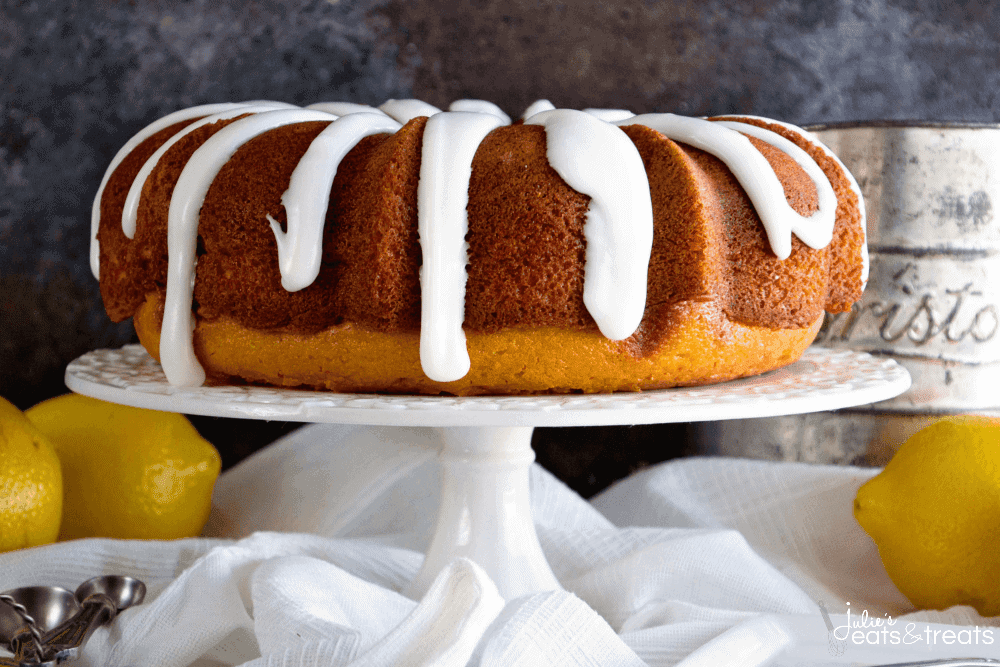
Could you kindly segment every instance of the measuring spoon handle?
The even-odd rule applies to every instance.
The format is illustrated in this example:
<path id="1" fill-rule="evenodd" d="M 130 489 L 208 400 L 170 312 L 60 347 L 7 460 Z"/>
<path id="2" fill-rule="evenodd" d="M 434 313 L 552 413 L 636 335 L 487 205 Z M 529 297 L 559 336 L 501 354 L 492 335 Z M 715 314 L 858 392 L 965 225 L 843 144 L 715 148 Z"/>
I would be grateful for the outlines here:
<path id="1" fill-rule="evenodd" d="M 80 612 L 44 635 L 42 639 L 44 645 L 48 651 L 60 652 L 67 649 L 78 648 L 84 643 L 98 626 L 113 619 L 117 612 L 115 603 L 109 596 L 97 593 L 91 595 L 82 602 Z"/>

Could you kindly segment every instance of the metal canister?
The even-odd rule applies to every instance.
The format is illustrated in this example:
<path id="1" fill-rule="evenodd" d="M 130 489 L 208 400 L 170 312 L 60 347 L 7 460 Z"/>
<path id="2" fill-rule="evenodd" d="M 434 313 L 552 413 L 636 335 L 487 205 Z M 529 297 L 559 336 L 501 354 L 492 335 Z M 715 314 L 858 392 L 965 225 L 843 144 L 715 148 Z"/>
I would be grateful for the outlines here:
<path id="1" fill-rule="evenodd" d="M 693 427 L 698 451 L 784 460 L 801 460 L 828 463 L 884 463 L 894 444 L 937 416 L 960 413 L 1000 414 L 1000 130 L 1000 126 L 990 124 L 878 122 L 815 126 L 807 128 L 839 157 L 855 176 L 866 201 L 870 276 L 864 296 L 848 313 L 828 316 L 815 344 L 860 350 L 897 359 L 912 374 L 912 388 L 895 399 L 844 411 L 754 420 L 711 423 Z"/>
<path id="2" fill-rule="evenodd" d="M 840 157 L 856 177 L 866 200 L 871 273 L 865 296 L 849 313 L 829 317 L 817 341 L 821 345 L 852 348 L 892 356 L 909 369 L 914 383 L 906 394 L 881 404 L 879 409 L 909 412 L 959 412 L 1000 407 L 1000 210 L 1000 130 L 997 126 L 940 124 L 914 125 L 879 125 L 814 127 L 814 133 Z"/>

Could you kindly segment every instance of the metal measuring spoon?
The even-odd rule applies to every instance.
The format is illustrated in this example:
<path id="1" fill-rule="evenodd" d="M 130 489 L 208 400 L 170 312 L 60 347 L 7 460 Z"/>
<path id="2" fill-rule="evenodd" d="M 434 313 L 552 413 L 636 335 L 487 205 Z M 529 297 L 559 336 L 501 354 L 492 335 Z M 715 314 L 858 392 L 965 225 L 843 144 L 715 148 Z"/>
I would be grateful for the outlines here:
<path id="1" fill-rule="evenodd" d="M 142 602 L 147 591 L 143 582 L 131 577 L 115 575 L 107 575 L 90 579 L 77 588 L 75 596 L 80 604 L 80 612 L 43 636 L 42 641 L 48 652 L 53 653 L 58 663 L 77 657 L 79 650 L 97 627 L 114 619 L 119 612 Z"/>
<path id="2" fill-rule="evenodd" d="M 45 664 L 45 648 L 41 634 L 58 626 L 79 612 L 80 606 L 77 596 L 64 588 L 52 586 L 29 586 L 0 593 L 0 643 L 16 654 L 13 662 Z"/>
<path id="3" fill-rule="evenodd" d="M 117 575 L 107 575 L 93 578 L 81 584 L 76 590 L 75 595 L 82 605 L 91 595 L 106 595 L 114 602 L 116 610 L 119 612 L 143 602 L 146 592 L 146 585 L 141 581 L 132 577 Z"/>

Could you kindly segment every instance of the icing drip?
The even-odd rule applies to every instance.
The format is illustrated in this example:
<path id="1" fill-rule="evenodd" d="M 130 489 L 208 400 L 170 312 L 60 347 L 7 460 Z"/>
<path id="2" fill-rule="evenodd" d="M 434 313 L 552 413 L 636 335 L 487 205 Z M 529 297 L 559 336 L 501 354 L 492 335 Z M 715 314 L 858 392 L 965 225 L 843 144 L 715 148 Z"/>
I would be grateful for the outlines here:
<path id="1" fill-rule="evenodd" d="M 100 206 L 105 188 L 110 177 L 125 158 L 141 143 L 154 134 L 174 124 L 187 120 L 217 113 L 239 107 L 258 104 L 277 106 L 292 106 L 276 102 L 246 102 L 244 103 L 222 103 L 197 106 L 177 111 L 155 121 L 132 137 L 115 155 L 105 173 L 94 200 L 91 215 L 91 235 L 90 258 L 91 269 L 94 277 L 99 279 L 99 265 L 100 251 L 97 237 L 100 220 Z"/>
<path id="2" fill-rule="evenodd" d="M 741 117 L 778 125 L 790 132 L 800 137 L 823 152 L 824 156 L 835 162 L 847 179 L 850 187 L 857 199 L 857 204 L 860 217 L 860 225 L 863 241 L 861 245 L 862 263 L 862 272 L 861 276 L 862 288 L 866 286 L 869 275 L 869 257 L 867 245 L 867 233 L 865 201 L 860 188 L 854 176 L 838 157 L 824 144 L 815 137 L 801 128 L 781 121 L 755 116 L 721 116 L 725 119 L 727 118 L 738 122 Z"/>
<path id="3" fill-rule="evenodd" d="M 424 116 L 430 117 L 443 111 L 434 106 L 422 101 L 413 99 L 405 100 L 388 100 L 377 108 L 396 120 L 401 124 L 405 124 L 414 118 Z"/>
<path id="4" fill-rule="evenodd" d="M 263 112 L 237 121 L 220 130 L 195 151 L 178 178 L 170 204 L 168 216 L 168 271 L 160 347 L 161 364 L 169 382 L 176 386 L 200 386 L 204 382 L 205 372 L 195 355 L 192 337 L 195 324 L 192 306 L 195 272 L 199 214 L 206 195 L 217 173 L 238 149 L 253 138 L 269 130 L 297 122 L 330 121 L 334 117 L 324 112 L 296 109 Z"/>
<path id="5" fill-rule="evenodd" d="M 728 166 L 754 205 L 765 229 L 772 250 L 779 259 L 785 259 L 791 254 L 791 235 L 793 228 L 808 228 L 812 226 L 821 230 L 832 229 L 835 221 L 835 207 L 822 208 L 808 218 L 799 215 L 787 204 L 783 187 L 768 162 L 746 137 L 733 130 L 705 120 L 678 116 L 671 114 L 647 114 L 616 122 L 617 125 L 639 124 L 649 127 L 670 138 L 709 152 Z"/>
<path id="6" fill-rule="evenodd" d="M 127 238 L 133 239 L 135 234 L 137 221 L 138 209 L 143 188 L 147 180 L 164 154 L 185 136 L 200 128 L 218 121 L 234 118 L 241 115 L 277 109 L 276 105 L 241 105 L 233 109 L 207 116 L 190 124 L 174 135 L 150 156 L 141 168 L 133 182 L 126 197 L 122 213 L 122 230 Z"/>
<path id="7" fill-rule="evenodd" d="M 622 109 L 612 109 L 588 108 L 583 110 L 584 112 L 592 115 L 606 122 L 612 123 L 618 121 L 634 117 L 636 115 L 630 111 Z"/>
<path id="8" fill-rule="evenodd" d="M 793 159 L 806 173 L 816 187 L 819 212 L 829 212 L 829 226 L 823 226 L 816 216 L 793 221 L 791 232 L 807 245 L 815 249 L 823 248 L 831 242 L 835 218 L 834 213 L 837 206 L 837 198 L 832 186 L 821 169 L 806 152 L 793 142 L 775 133 L 751 124 L 727 121 L 716 121 L 717 124 L 754 137 L 779 149 Z"/>
<path id="9" fill-rule="evenodd" d="M 556 108 L 549 100 L 541 99 L 543 100 L 538 100 L 531 104 L 525 111 L 522 116 L 522 120 L 527 120 L 536 114 L 545 111 L 555 110 Z"/>
<path id="10" fill-rule="evenodd" d="M 463 325 L 465 309 L 466 267 L 468 261 L 467 220 L 468 191 L 473 159 L 480 143 L 493 130 L 503 125 L 502 120 L 493 115 L 458 111 L 441 113 L 430 117 L 424 131 L 418 189 L 418 232 L 423 261 L 420 271 L 421 303 L 420 360 L 425 374 L 431 379 L 444 382 L 458 380 L 468 373 L 470 365 Z"/>
<path id="11" fill-rule="evenodd" d="M 644 166 L 638 151 L 627 136 L 616 127 L 587 113 L 571 110 L 551 110 L 532 115 L 525 123 L 545 126 L 548 146 L 547 153 L 550 164 L 572 188 L 591 197 L 584 230 L 587 245 L 584 275 L 584 303 L 604 336 L 613 340 L 622 340 L 632 335 L 640 324 L 645 308 L 648 265 L 653 241 L 653 217 L 650 191 Z"/>
<path id="12" fill-rule="evenodd" d="M 283 289 L 292 292 L 308 287 L 319 274 L 322 256 L 322 240 L 331 189 L 341 160 L 364 138 L 375 134 L 395 132 L 401 125 L 383 113 L 355 112 L 334 121 L 315 138 L 292 173 L 289 186 L 282 198 L 287 218 L 287 232 L 283 232 L 278 222 L 268 214 L 268 218 L 277 243 L 279 264 Z"/>
<path id="13" fill-rule="evenodd" d="M 491 114 L 502 120 L 504 125 L 511 125 L 511 118 L 496 105 L 490 102 L 484 100 L 464 99 L 453 102 L 449 107 L 449 111 L 464 111 Z"/>
<path id="14" fill-rule="evenodd" d="M 306 109 L 322 111 L 339 117 L 361 112 L 370 113 L 385 113 L 380 110 L 371 106 L 362 104 L 347 102 L 322 102 L 309 105 L 305 107 Z"/>

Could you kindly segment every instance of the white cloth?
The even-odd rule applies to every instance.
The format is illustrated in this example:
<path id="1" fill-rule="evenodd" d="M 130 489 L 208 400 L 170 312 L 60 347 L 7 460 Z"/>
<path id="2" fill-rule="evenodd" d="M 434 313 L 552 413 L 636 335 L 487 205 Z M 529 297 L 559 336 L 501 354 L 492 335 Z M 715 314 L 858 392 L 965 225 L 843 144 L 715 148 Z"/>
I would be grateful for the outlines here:
<path id="1" fill-rule="evenodd" d="M 250 667 L 309 667 L 351 665 L 531 666 L 538 665 L 849 665 L 961 656 L 1000 657 L 1000 618 L 982 619 L 970 608 L 917 613 L 889 582 L 874 545 L 850 516 L 854 493 L 874 470 L 716 458 L 675 460 L 640 472 L 587 503 L 537 465 L 531 469 L 532 511 L 544 552 L 564 589 L 504 601 L 487 575 L 471 561 L 455 560 L 418 604 L 399 593 L 418 570 L 434 524 L 438 496 L 437 441 L 432 430 L 313 425 L 293 433 L 224 474 L 218 482 L 207 537 L 169 542 L 80 540 L 0 555 L 0 590 L 35 584 L 55 584 L 71 589 L 98 574 L 128 574 L 147 582 L 147 600 L 92 636 L 78 664 L 113 667 L 246 665 Z M 855 628 L 863 611 L 877 627 Z"/>

